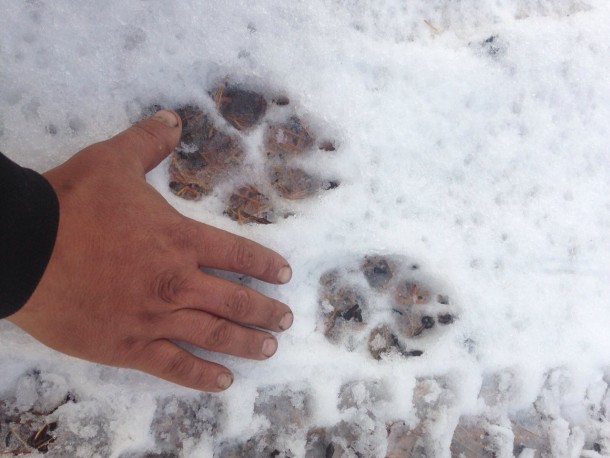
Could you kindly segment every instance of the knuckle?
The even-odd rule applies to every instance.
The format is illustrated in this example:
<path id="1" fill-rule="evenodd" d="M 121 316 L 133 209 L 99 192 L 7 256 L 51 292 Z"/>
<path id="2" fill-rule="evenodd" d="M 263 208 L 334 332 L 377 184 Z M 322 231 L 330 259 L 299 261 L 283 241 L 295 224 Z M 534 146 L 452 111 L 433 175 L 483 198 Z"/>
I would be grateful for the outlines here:
<path id="1" fill-rule="evenodd" d="M 212 389 L 214 386 L 214 384 L 210 373 L 203 368 L 196 366 L 191 372 L 191 382 L 193 385 L 205 390 Z"/>
<path id="2" fill-rule="evenodd" d="M 216 349 L 225 348 L 229 346 L 232 339 L 232 329 L 230 325 L 226 320 L 220 319 L 215 319 L 210 331 L 204 340 L 206 348 L 211 349 Z"/>
<path id="3" fill-rule="evenodd" d="M 199 230 L 195 224 L 189 224 L 187 219 L 180 217 L 175 223 L 170 225 L 170 236 L 174 241 L 176 248 L 182 251 L 191 251 L 196 247 L 200 250 L 202 249 L 202 245 L 204 241 L 202 237 L 199 237 Z"/>
<path id="4" fill-rule="evenodd" d="M 153 283 L 154 294 L 164 302 L 171 304 L 175 303 L 178 299 L 182 291 L 186 290 L 186 278 L 181 272 L 171 271 L 165 271 L 157 276 Z"/>
<path id="5" fill-rule="evenodd" d="M 263 263 L 263 270 L 262 275 L 266 278 L 275 278 L 277 275 L 278 269 L 276 265 L 276 263 L 273 257 L 271 256 L 266 256 L 266 257 Z"/>
<path id="6" fill-rule="evenodd" d="M 165 364 L 164 371 L 166 374 L 179 379 L 189 378 L 191 375 L 195 366 L 195 362 L 192 356 L 185 349 L 173 354 Z"/>
<path id="7" fill-rule="evenodd" d="M 251 269 L 254 263 L 254 251 L 250 243 L 239 239 L 234 242 L 234 244 L 230 252 L 230 258 L 232 262 L 235 269 L 239 271 L 243 271 Z"/>
<path id="8" fill-rule="evenodd" d="M 276 300 L 270 299 L 270 302 L 266 308 L 267 314 L 266 318 L 271 325 L 275 327 L 279 322 L 282 317 L 287 313 L 287 311 L 283 304 Z"/>
<path id="9" fill-rule="evenodd" d="M 245 348 L 248 353 L 248 358 L 257 359 L 266 358 L 262 353 L 263 341 L 270 335 L 266 334 L 262 334 L 251 332 L 247 342 L 246 348 Z"/>
<path id="10" fill-rule="evenodd" d="M 122 365 L 136 359 L 142 350 L 142 344 L 137 337 L 133 336 L 127 336 L 117 342 L 115 363 L 118 365 Z"/>
<path id="11" fill-rule="evenodd" d="M 239 288 L 233 292 L 227 304 L 229 311 L 229 316 L 237 320 L 242 320 L 246 318 L 249 314 L 250 308 L 250 297 L 248 293 L 245 289 Z"/>

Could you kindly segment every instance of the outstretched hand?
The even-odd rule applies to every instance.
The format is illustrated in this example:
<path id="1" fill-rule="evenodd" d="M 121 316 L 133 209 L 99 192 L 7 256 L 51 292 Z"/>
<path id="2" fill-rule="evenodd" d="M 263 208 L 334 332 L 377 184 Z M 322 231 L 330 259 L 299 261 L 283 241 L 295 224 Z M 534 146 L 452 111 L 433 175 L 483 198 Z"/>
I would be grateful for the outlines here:
<path id="1" fill-rule="evenodd" d="M 277 339 L 268 331 L 283 331 L 291 326 L 293 317 L 289 307 L 254 290 L 203 272 L 200 266 L 242 273 L 273 283 L 285 283 L 290 280 L 291 270 L 286 260 L 274 252 L 256 243 L 184 217 L 169 205 L 145 180 L 144 175 L 162 161 L 178 143 L 181 131 L 180 119 L 174 112 L 163 110 L 110 139 L 85 148 L 63 164 L 44 174 L 56 192 L 60 203 L 60 220 L 54 251 L 42 279 L 29 301 L 8 319 L 51 348 L 80 358 L 114 366 L 134 368 L 191 388 L 208 391 L 224 390 L 232 384 L 233 376 L 227 368 L 197 357 L 172 341 L 183 341 L 208 350 L 259 360 L 272 356 L 277 348 Z"/>

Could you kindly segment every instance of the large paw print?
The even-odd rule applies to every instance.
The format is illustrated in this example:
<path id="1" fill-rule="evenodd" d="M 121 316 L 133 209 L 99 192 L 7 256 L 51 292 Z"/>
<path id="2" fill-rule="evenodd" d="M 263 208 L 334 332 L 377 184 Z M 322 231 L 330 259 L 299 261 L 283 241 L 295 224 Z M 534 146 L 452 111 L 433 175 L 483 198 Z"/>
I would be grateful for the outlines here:
<path id="1" fill-rule="evenodd" d="M 378 360 L 390 354 L 396 354 L 405 357 L 423 355 L 421 337 L 435 332 L 439 328 L 452 324 L 456 318 L 456 310 L 449 297 L 439 286 L 421 271 L 420 266 L 401 256 L 370 255 L 353 264 L 329 270 L 321 276 L 319 295 L 321 327 L 327 339 L 352 351 L 365 346 L 372 357 Z"/>
<path id="2" fill-rule="evenodd" d="M 287 97 L 280 95 L 269 100 L 264 95 L 240 85 L 235 85 L 225 82 L 210 93 L 215 106 L 215 112 L 208 112 L 203 108 L 193 105 L 182 106 L 176 109 L 182 119 L 183 130 L 180 144 L 172 154 L 169 169 L 170 181 L 169 186 L 174 194 L 187 200 L 195 200 L 214 193 L 219 193 L 224 202 L 224 214 L 240 223 L 270 224 L 291 214 L 289 202 L 313 196 L 324 190 L 338 187 L 338 180 L 320 177 L 313 169 L 315 155 L 336 150 L 334 142 L 327 140 L 318 140 L 306 121 L 298 115 Z M 219 185 L 232 182 L 235 187 L 229 191 Z"/>

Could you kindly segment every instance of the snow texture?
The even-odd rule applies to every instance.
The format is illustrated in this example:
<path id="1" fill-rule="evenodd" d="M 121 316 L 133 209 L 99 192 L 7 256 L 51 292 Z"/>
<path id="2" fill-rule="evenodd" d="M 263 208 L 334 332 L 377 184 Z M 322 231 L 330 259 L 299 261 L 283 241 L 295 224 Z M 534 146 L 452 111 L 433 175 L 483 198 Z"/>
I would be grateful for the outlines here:
<path id="1" fill-rule="evenodd" d="M 152 104 L 213 106 L 208 93 L 226 77 L 267 94 L 282 93 L 318 137 L 332 139 L 337 151 L 317 153 L 306 164 L 309 170 L 340 179 L 339 187 L 290 204 L 291 216 L 268 225 L 240 225 L 224 216 L 219 192 L 189 203 L 169 190 L 167 161 L 149 174 L 148 179 L 170 203 L 187 216 L 245 236 L 276 249 L 290 260 L 295 273 L 290 285 L 275 287 L 252 281 L 252 285 L 292 306 L 296 316 L 292 329 L 279 336 L 279 350 L 271 360 L 261 363 L 199 352 L 235 370 L 235 385 L 220 395 L 199 394 L 131 370 L 109 368 L 70 358 L 48 349 L 7 322 L 0 323 L 0 452 L 28 449 L 19 440 L 39 431 L 38 440 L 53 435 L 46 457 L 212 457 L 255 456 L 329 457 L 474 456 L 494 453 L 498 456 L 610 457 L 610 451 L 610 87 L 610 4 L 603 0 L 412 0 L 345 0 L 201 2 L 123 1 L 0 0 L 0 150 L 21 164 L 42 171 L 60 163 L 82 147 L 123 130 Z M 433 286 L 446 292 L 457 312 L 455 322 L 419 339 L 421 357 L 388 350 L 375 359 L 363 341 L 351 346 L 325 337 L 329 306 L 321 295 L 320 276 L 334 269 L 348 273 L 367 254 L 409 259 L 421 267 Z M 250 179 L 257 179 L 262 130 L 246 133 Z M 375 311 L 376 292 L 360 277 L 362 296 Z M 377 351 L 384 346 L 382 333 L 370 345 Z"/>

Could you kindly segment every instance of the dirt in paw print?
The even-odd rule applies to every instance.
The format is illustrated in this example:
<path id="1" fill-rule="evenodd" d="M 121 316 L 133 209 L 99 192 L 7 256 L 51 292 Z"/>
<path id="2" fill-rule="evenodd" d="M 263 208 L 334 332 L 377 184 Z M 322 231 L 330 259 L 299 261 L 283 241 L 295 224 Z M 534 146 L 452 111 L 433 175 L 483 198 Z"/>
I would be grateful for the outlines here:
<path id="1" fill-rule="evenodd" d="M 218 183 L 242 163 L 244 156 L 244 151 L 237 138 L 221 132 L 215 127 L 210 117 L 194 106 L 186 106 L 176 110 L 181 117 L 183 128 L 180 144 L 172 154 L 170 165 L 170 188 L 177 196 L 190 200 L 198 199 L 203 195 L 209 195 Z"/>
<path id="2" fill-rule="evenodd" d="M 215 108 L 211 111 L 196 105 L 187 105 L 175 108 L 182 120 L 183 128 L 180 144 L 171 155 L 169 170 L 169 187 L 175 195 L 188 200 L 197 200 L 216 192 L 224 202 L 224 214 L 240 223 L 269 224 L 293 214 L 290 208 L 290 201 L 305 199 L 339 186 L 339 179 L 319 176 L 315 170 L 315 154 L 327 154 L 335 150 L 335 142 L 326 138 L 319 138 L 306 120 L 301 117 L 285 95 L 272 97 L 242 85 L 224 82 L 209 92 Z M 234 183 L 232 191 L 220 184 Z"/>
<path id="3" fill-rule="evenodd" d="M 426 344 L 424 337 L 435 333 L 440 329 L 453 323 L 457 317 L 457 311 L 450 298 L 438 284 L 423 272 L 419 265 L 402 256 L 371 254 L 351 263 L 326 271 L 320 278 L 319 299 L 321 320 L 319 327 L 329 341 L 353 351 L 364 348 L 372 358 L 379 360 L 390 355 L 410 357 L 423 355 Z"/>

